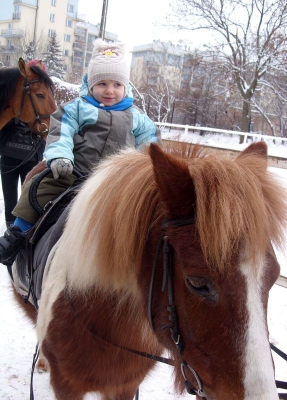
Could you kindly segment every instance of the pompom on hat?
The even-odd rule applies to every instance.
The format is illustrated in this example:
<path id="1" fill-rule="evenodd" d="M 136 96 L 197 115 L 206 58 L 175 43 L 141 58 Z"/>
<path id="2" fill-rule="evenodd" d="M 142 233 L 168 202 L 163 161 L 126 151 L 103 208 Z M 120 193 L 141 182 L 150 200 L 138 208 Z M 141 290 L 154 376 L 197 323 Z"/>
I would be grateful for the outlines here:
<path id="1" fill-rule="evenodd" d="M 88 71 L 88 85 L 90 92 L 95 84 L 103 80 L 113 80 L 122 83 L 125 87 L 126 94 L 129 83 L 130 70 L 128 65 L 124 58 L 125 52 L 125 46 L 122 42 L 108 43 L 101 39 L 97 39 L 94 44 L 94 47 L 91 60 L 89 64 Z"/>

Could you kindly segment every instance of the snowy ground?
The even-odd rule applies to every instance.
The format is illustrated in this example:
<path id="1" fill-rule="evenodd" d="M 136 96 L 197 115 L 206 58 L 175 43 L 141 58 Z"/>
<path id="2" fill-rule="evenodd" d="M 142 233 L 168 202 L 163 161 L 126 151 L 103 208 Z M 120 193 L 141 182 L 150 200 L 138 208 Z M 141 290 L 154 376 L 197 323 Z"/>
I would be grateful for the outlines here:
<path id="1" fill-rule="evenodd" d="M 11 289 L 9 278 L 5 267 L 0 264 L 0 302 L 1 306 L 0 323 L 0 399 L 11 400 L 29 400 L 31 370 L 32 360 L 36 344 L 36 338 L 33 326 L 17 307 L 11 294 Z M 287 289 L 276 285 L 271 290 L 268 311 L 268 317 L 270 333 L 270 341 L 286 353 L 287 349 Z M 186 394 L 178 398 L 174 393 L 172 383 L 172 367 L 160 363 L 143 383 L 140 388 L 140 400 L 155 400 L 194 399 L 194 397 Z M 53 395 L 49 383 L 49 373 L 34 373 L 34 392 L 35 400 L 53 400 Z M 287 363 L 274 353 L 275 368 L 277 380 L 287 381 Z M 0 191 L 0 236 L 5 229 L 3 209 L 2 191 Z M 278 254 L 283 274 L 287 276 L 287 258 L 283 254 Z M 285 180 L 283 184 L 287 184 L 287 170 L 275 168 L 270 169 Z M 86 400 L 96 399 L 95 395 L 86 395 Z M 287 240 L 286 242 L 286 254 L 287 252 Z"/>

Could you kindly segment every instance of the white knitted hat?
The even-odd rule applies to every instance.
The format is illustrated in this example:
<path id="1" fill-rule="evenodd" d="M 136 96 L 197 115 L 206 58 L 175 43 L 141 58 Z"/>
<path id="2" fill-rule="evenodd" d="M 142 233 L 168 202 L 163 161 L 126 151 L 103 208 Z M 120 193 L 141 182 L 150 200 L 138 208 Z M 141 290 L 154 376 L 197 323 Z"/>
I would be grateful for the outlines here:
<path id="1" fill-rule="evenodd" d="M 112 80 L 117 81 L 121 83 L 125 86 L 126 92 L 128 87 L 130 70 L 128 65 L 124 58 L 125 52 L 124 48 L 124 44 L 120 42 L 110 43 L 105 42 L 101 39 L 97 39 L 94 44 L 94 47 L 91 60 L 89 64 L 88 71 L 88 82 L 89 90 L 91 91 L 93 86 L 98 82 L 105 80 Z"/>

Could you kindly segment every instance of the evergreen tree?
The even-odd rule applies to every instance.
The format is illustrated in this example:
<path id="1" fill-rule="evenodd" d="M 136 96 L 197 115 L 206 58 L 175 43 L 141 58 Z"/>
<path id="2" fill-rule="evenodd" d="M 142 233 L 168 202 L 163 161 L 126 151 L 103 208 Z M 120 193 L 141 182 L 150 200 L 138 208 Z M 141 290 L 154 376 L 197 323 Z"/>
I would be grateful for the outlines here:
<path id="1" fill-rule="evenodd" d="M 31 40 L 26 46 L 25 50 L 24 51 L 24 58 L 26 62 L 28 62 L 36 58 L 35 55 L 36 50 L 34 42 L 34 40 Z"/>
<path id="2" fill-rule="evenodd" d="M 43 61 L 47 68 L 48 75 L 56 77 L 62 80 L 64 71 L 63 70 L 63 61 L 61 48 L 57 38 L 55 31 L 50 38 L 48 43 L 47 50 L 43 55 L 44 56 Z"/>

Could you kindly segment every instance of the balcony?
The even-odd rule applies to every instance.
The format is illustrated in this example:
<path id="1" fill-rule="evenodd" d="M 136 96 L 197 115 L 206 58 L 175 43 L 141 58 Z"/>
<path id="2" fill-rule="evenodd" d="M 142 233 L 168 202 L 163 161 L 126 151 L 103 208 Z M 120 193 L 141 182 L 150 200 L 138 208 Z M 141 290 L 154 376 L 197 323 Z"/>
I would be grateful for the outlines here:
<path id="1" fill-rule="evenodd" d="M 5 54 L 7 55 L 11 54 L 15 54 L 19 51 L 15 45 L 11 45 L 7 46 L 1 46 L 0 49 L 1 54 Z"/>
<path id="2" fill-rule="evenodd" d="M 16 37 L 24 37 L 24 30 L 20 29 L 2 29 L 0 32 L 0 36 L 3 37 L 7 38 Z"/>
<path id="3" fill-rule="evenodd" d="M 21 13 L 19 12 L 15 12 L 17 13 L 13 13 L 12 18 L 14 20 L 20 20 L 21 18 Z"/>
<path id="4" fill-rule="evenodd" d="M 75 27 L 74 34 L 76 36 L 80 36 L 78 37 L 84 38 L 85 41 L 86 35 L 86 29 L 84 29 L 77 27 L 76 29 Z"/>
<path id="5" fill-rule="evenodd" d="M 74 42 L 73 44 L 73 48 L 76 50 L 83 52 L 85 51 L 85 45 L 84 43 Z"/>

